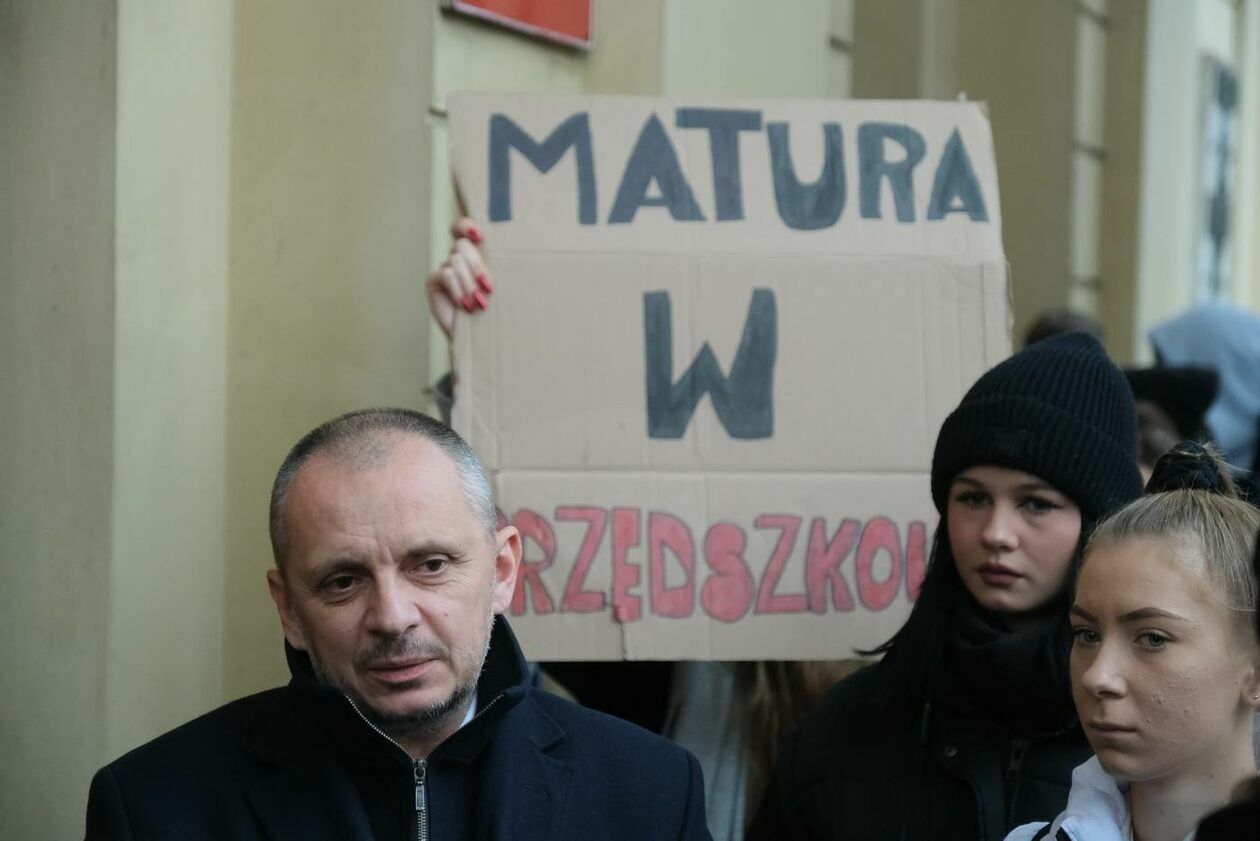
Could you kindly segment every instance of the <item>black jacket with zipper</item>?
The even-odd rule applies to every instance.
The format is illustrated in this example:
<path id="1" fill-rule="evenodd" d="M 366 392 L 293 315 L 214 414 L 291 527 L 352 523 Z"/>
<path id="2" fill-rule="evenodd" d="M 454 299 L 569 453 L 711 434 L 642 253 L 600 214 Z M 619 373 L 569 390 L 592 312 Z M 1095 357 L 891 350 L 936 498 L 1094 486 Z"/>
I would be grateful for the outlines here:
<path id="1" fill-rule="evenodd" d="M 696 759 L 666 740 L 614 718 L 581 708 L 528 686 L 524 658 L 505 620 L 496 619 L 488 657 L 477 687 L 478 711 L 475 718 L 418 763 L 363 719 L 342 692 L 316 684 L 307 655 L 289 649 L 290 684 L 231 703 L 142 746 L 98 771 L 92 783 L 87 812 L 87 841 L 197 841 L 213 839 L 344 841 L 403 839 L 705 839 L 703 784 Z"/>
<path id="2" fill-rule="evenodd" d="M 747 840 L 830 839 L 855 841 L 1001 841 L 1010 829 L 1027 822 L 1052 820 L 1066 805 L 1072 770 L 1092 754 L 1080 726 L 1024 739 L 1008 737 L 978 719 L 941 706 L 898 705 L 887 701 L 877 667 L 868 667 L 834 686 L 785 745 Z"/>

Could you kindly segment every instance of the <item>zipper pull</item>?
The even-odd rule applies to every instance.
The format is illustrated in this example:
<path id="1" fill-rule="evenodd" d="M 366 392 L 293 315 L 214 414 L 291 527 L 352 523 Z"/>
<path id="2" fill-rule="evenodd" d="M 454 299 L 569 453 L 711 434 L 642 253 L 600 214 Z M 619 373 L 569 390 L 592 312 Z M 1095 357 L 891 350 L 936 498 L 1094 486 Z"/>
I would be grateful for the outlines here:
<path id="1" fill-rule="evenodd" d="M 1017 776 L 1022 769 L 1025 754 L 1028 747 L 1028 740 L 1022 739 L 1015 739 L 1012 744 L 1011 755 L 1008 767 L 1008 775 L 1013 778 Z"/>
<path id="2" fill-rule="evenodd" d="M 1015 806 L 1015 802 L 1018 792 L 1022 769 L 1029 744 L 1027 739 L 1015 739 L 1011 744 L 1011 751 L 1006 773 L 1006 784 L 1008 791 L 1008 815 Z"/>
<path id="3" fill-rule="evenodd" d="M 413 774 L 415 785 L 415 808 L 417 812 L 422 813 L 427 809 L 427 802 L 425 784 L 427 762 L 423 759 L 416 759 L 413 764 Z"/>
<path id="4" fill-rule="evenodd" d="M 417 841 L 428 841 L 429 837 L 427 809 L 426 782 L 427 761 L 423 759 L 415 759 L 413 763 L 413 776 L 415 787 L 416 831 Z"/>
<path id="5" fill-rule="evenodd" d="M 1022 768 L 1029 745 L 1029 739 L 1015 739 L 1011 744 L 1011 752 L 1006 775 L 1006 814 L 1008 823 L 1014 820 L 1016 808 L 1019 804 L 1021 784 Z"/>

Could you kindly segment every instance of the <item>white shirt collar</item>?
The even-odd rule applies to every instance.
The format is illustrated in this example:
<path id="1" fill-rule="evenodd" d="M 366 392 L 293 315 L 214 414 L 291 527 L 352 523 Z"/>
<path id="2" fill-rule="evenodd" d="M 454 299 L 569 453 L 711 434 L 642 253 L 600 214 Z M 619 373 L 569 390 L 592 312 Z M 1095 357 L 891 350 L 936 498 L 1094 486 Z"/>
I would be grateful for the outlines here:
<path id="1" fill-rule="evenodd" d="M 1133 841 L 1132 823 L 1126 796 L 1127 784 L 1120 784 L 1102 768 L 1095 755 L 1073 771 L 1071 788 L 1065 813 L 1056 821 L 1055 831 L 1061 826 L 1074 838 L 1088 839 L 1092 841 Z M 1193 830 L 1184 841 L 1194 841 Z"/>
<path id="2" fill-rule="evenodd" d="M 460 730 L 465 726 L 475 717 L 477 706 L 477 697 L 475 689 L 474 691 L 467 712 L 460 726 Z"/>

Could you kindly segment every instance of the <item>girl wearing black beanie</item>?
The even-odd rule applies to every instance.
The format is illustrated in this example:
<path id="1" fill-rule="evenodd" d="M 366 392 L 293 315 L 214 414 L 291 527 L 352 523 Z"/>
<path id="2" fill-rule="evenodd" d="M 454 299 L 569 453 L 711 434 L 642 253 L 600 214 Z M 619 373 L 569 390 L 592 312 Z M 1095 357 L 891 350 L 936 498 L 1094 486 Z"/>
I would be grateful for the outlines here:
<path id="1" fill-rule="evenodd" d="M 996 841 L 1020 824 L 1050 820 L 1065 808 L 1072 770 L 1091 753 L 1075 715 L 1068 676 L 1070 633 L 1067 620 L 1069 585 L 1086 538 L 1105 513 L 1140 495 L 1135 410 L 1130 386 L 1096 340 L 1084 333 L 1067 333 L 1032 345 L 987 372 L 971 388 L 940 430 L 933 458 L 930 490 L 941 516 L 923 586 L 908 621 L 894 637 L 876 650 L 884 659 L 835 685 L 784 748 L 749 837 L 753 839 L 839 839 Z"/>

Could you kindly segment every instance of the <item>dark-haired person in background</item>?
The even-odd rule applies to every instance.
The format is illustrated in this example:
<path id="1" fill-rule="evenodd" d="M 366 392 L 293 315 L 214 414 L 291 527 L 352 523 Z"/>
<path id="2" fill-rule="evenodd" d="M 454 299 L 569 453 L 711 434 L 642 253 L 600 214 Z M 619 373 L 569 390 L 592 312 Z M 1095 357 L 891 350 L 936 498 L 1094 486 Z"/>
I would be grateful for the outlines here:
<path id="1" fill-rule="evenodd" d="M 1139 495 L 1134 402 L 1127 382 L 1094 338 L 1082 333 L 1068 333 L 1037 342 L 982 375 L 940 429 L 931 470 L 931 491 L 941 517 L 923 587 L 906 625 L 882 648 L 884 659 L 835 685 L 785 746 L 749 837 L 766 840 L 795 839 L 996 841 L 1022 823 L 1053 818 L 1066 804 L 1072 769 L 1089 757 L 1090 749 L 1076 719 L 1068 678 L 1069 629 L 1067 621 L 1069 582 L 1084 540 L 1102 515 Z"/>
<path id="2" fill-rule="evenodd" d="M 1105 341 L 1105 330 L 1101 322 L 1091 316 L 1073 309 L 1064 307 L 1042 311 L 1029 327 L 1024 336 L 1024 347 L 1060 334 L 1070 332 L 1083 332 L 1095 338 L 1101 343 Z"/>
<path id="3" fill-rule="evenodd" d="M 1067 809 L 1052 822 L 1019 827 L 1007 841 L 1180 841 L 1193 838 L 1197 822 L 1227 801 L 1233 787 L 1257 771 L 1251 732 L 1260 702 L 1260 646 L 1253 631 L 1258 582 L 1251 564 L 1260 511 L 1237 498 L 1228 467 L 1205 447 L 1186 442 L 1158 461 L 1148 493 L 1106 519 L 1095 531 L 1085 550 L 1071 614 L 1074 640 L 1071 657 L 1072 684 L 1077 712 L 1096 755 L 1075 770 Z M 1253 825 L 1251 834 L 1237 838 L 1260 837 L 1260 826 Z"/>
<path id="4" fill-rule="evenodd" d="M 1136 403 L 1138 438 L 1138 449 L 1139 467 L 1144 483 L 1150 479 L 1155 465 L 1160 457 L 1174 448 L 1184 437 L 1178 435 L 1175 425 L 1164 411 L 1156 404 L 1150 401 L 1138 399 Z"/>
<path id="5" fill-rule="evenodd" d="M 285 686 L 232 702 L 137 749 L 99 770 L 92 783 L 87 814 L 87 841 L 195 841 L 217 839 L 364 841 L 371 839 L 706 839 L 702 775 L 695 758 L 656 735 L 531 688 L 521 651 L 502 614 L 510 601 L 521 557 L 520 536 L 512 526 L 500 529 L 486 473 L 470 447 L 446 425 L 409 409 L 372 409 L 343 415 L 307 433 L 285 457 L 274 482 L 270 512 L 275 567 L 266 574 L 283 628 L 292 680 Z"/>

